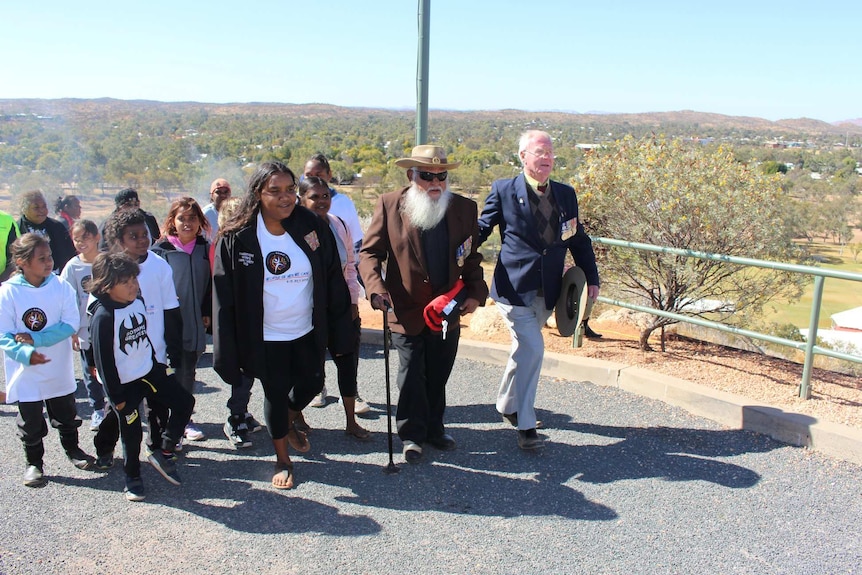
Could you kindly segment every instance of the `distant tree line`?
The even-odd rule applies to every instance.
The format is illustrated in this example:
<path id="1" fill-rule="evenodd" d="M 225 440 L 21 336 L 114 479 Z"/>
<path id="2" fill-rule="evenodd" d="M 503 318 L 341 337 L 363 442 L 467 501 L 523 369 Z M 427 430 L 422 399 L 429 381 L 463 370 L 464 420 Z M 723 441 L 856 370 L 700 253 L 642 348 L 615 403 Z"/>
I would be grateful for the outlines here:
<path id="1" fill-rule="evenodd" d="M 262 160 L 280 159 L 299 172 L 307 158 L 318 151 L 329 156 L 337 182 L 355 182 L 363 193 L 398 187 L 405 183 L 403 171 L 394 168 L 392 160 L 406 154 L 413 145 L 414 115 L 408 112 L 339 108 L 328 106 L 253 106 L 175 105 L 151 103 L 85 101 L 54 114 L 0 112 L 0 183 L 11 187 L 13 194 L 38 187 L 50 194 L 64 184 L 74 184 L 81 194 L 98 193 L 106 187 L 131 186 L 145 193 L 203 195 L 212 178 L 224 175 L 236 180 Z M 516 144 L 519 133 L 532 127 L 549 131 L 556 139 L 557 178 L 568 179 L 584 161 L 584 146 L 607 146 L 628 135 L 637 139 L 656 133 L 706 146 L 733 144 L 739 162 L 764 164 L 764 170 L 787 171 L 787 184 L 802 203 L 815 198 L 821 207 L 825 195 L 836 202 L 859 192 L 855 165 L 860 149 L 832 150 L 839 138 L 834 134 L 813 134 L 777 126 L 769 129 L 711 122 L 709 126 L 668 115 L 661 124 L 638 117 L 514 112 L 432 112 L 429 124 L 430 140 L 446 147 L 464 165 L 452 174 L 453 186 L 464 194 L 480 200 L 494 179 L 511 176 L 519 171 Z M 845 237 L 825 208 L 815 219 L 817 225 L 798 232 Z M 763 148 L 764 141 L 776 140 L 802 142 L 811 148 L 776 150 Z M 370 211 L 373 201 L 359 200 L 360 210 Z M 812 170 L 822 174 L 823 180 L 804 179 Z"/>
<path id="2" fill-rule="evenodd" d="M 852 241 L 854 228 L 859 227 L 860 143 L 827 131 L 815 133 L 795 132 L 787 128 L 711 123 L 708 127 L 678 118 L 658 124 L 643 118 L 512 112 L 435 112 L 429 120 L 430 141 L 441 145 L 463 165 L 452 173 L 452 188 L 482 203 L 493 180 L 518 174 L 517 137 L 526 129 L 543 129 L 555 137 L 556 179 L 569 182 L 578 190 L 588 234 L 724 254 L 785 261 L 803 261 L 806 241 L 820 239 L 847 246 L 856 259 L 862 247 Z M 239 191 L 247 173 L 263 160 L 280 159 L 300 174 L 307 159 L 320 151 L 330 158 L 334 179 L 349 191 L 361 215 L 369 216 L 379 193 L 406 185 L 405 173 L 392 161 L 409 153 L 413 143 L 413 114 L 405 112 L 337 108 L 329 106 L 237 106 L 227 109 L 213 107 L 92 103 L 57 114 L 0 113 L 0 185 L 11 189 L 13 196 L 38 187 L 49 196 L 71 186 L 81 195 L 107 193 L 125 186 L 137 188 L 144 197 L 190 195 L 204 199 L 212 178 L 227 177 Z M 794 300 L 801 292 L 801 279 L 780 274 L 668 256 L 598 249 L 608 292 L 659 309 L 709 317 L 719 316 L 744 325 L 776 298 Z M 674 322 L 657 316 L 641 333 L 641 346 L 648 350 L 650 332 Z M 493 235 L 482 249 L 493 260 L 496 239 Z M 158 202 L 146 201 L 147 207 L 161 216 Z"/>

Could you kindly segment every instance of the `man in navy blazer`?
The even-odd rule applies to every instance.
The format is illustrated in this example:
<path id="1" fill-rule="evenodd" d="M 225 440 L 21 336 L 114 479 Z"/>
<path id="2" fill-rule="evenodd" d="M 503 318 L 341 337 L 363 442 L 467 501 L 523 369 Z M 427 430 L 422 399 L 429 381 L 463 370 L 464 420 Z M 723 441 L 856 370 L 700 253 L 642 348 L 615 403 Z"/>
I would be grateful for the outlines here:
<path id="1" fill-rule="evenodd" d="M 579 219 L 577 199 L 573 187 L 548 179 L 554 166 L 553 144 L 549 133 L 531 129 L 522 135 L 519 142 L 519 155 L 524 172 L 516 178 L 495 181 L 479 218 L 479 242 L 483 243 L 498 225 L 501 238 L 501 248 L 494 272 L 491 294 L 510 330 L 512 343 L 509 360 L 503 375 L 496 404 L 497 409 L 518 431 L 518 445 L 523 449 L 538 449 L 545 445 L 536 432 L 537 423 L 534 406 L 537 385 L 544 354 L 544 343 L 541 330 L 551 313 L 560 292 L 566 249 L 571 253 L 577 265 L 584 270 L 587 280 L 589 298 L 596 299 L 599 293 L 599 277 L 592 245 Z"/>

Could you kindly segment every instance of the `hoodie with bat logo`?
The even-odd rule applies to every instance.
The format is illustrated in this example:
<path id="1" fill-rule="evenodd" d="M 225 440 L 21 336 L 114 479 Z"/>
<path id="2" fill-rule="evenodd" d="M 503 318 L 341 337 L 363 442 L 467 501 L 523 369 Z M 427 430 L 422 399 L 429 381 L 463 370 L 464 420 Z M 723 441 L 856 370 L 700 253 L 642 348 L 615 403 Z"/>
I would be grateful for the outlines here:
<path id="1" fill-rule="evenodd" d="M 155 367 L 156 361 L 153 347 L 147 335 L 146 326 L 146 309 L 140 296 L 129 304 L 118 303 L 106 295 L 101 295 L 88 305 L 88 313 L 91 317 L 90 324 L 90 332 L 98 378 L 102 383 L 109 398 L 114 405 L 125 402 L 124 384 L 143 378 Z"/>

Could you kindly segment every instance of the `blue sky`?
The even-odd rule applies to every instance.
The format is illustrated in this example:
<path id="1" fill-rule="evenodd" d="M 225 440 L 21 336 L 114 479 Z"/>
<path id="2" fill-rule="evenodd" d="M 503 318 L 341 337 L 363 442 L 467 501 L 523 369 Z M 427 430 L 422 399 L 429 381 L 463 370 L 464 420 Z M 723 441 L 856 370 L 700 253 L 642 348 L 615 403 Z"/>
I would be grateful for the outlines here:
<path id="1" fill-rule="evenodd" d="M 758 0 L 714 2 L 541 0 L 537 1 L 431 0 L 429 103 L 432 109 L 503 109 L 636 112 L 690 110 L 776 119 L 807 117 L 831 121 L 862 117 L 862 2 L 831 0 L 816 2 Z M 413 109 L 416 102 L 417 0 L 267 0 L 240 2 L 177 0 L 128 3 L 96 1 L 79 2 L 4 0 L 0 8 L 0 98 L 106 97 L 168 101 L 326 103 L 339 105 Z"/>

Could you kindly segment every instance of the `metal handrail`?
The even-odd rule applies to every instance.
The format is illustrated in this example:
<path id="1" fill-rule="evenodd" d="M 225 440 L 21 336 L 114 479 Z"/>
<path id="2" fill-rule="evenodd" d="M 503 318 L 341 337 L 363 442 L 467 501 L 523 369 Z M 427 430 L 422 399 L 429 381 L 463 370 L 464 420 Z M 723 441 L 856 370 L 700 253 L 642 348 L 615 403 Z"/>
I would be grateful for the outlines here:
<path id="1" fill-rule="evenodd" d="M 862 282 L 862 274 L 823 269 L 811 266 L 770 261 L 711 253 L 688 249 L 675 248 L 607 238 L 592 238 L 593 243 L 617 247 L 704 259 L 761 268 L 804 274 L 814 276 L 814 290 L 810 318 L 808 336 L 806 342 L 799 342 L 753 331 L 734 327 L 722 323 L 651 308 L 601 296 L 597 300 L 601 302 L 683 322 L 693 324 L 793 348 L 804 351 L 803 375 L 799 390 L 799 396 L 805 399 L 810 399 L 811 392 L 810 385 L 814 355 L 817 354 L 862 364 L 862 356 L 848 354 L 816 345 L 817 333 L 825 278 L 831 278 Z"/>

